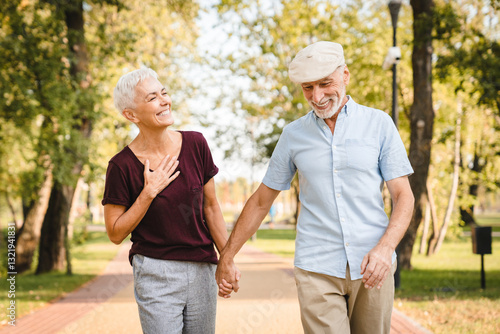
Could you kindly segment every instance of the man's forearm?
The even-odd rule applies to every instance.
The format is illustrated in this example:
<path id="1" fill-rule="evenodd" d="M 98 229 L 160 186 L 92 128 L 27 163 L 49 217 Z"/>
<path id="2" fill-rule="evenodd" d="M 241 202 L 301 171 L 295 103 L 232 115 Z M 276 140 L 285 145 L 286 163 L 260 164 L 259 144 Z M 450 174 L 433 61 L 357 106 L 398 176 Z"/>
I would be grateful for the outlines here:
<path id="1" fill-rule="evenodd" d="M 392 247 L 390 248 L 395 249 L 403 237 L 410 223 L 413 211 L 414 203 L 414 198 L 411 192 L 407 193 L 403 193 L 393 200 L 393 210 L 386 231 L 380 240 L 378 244 Z"/>
<path id="2" fill-rule="evenodd" d="M 265 217 L 268 211 L 266 209 L 259 206 L 253 195 L 245 206 L 236 223 L 227 243 L 220 256 L 228 256 L 232 258 L 236 255 L 243 245 L 258 229 L 261 223 Z"/>
<path id="3" fill-rule="evenodd" d="M 250 198 L 245 205 L 237 221 L 224 250 L 222 251 L 221 256 L 226 256 L 233 258 L 241 248 L 246 241 L 256 232 L 269 211 L 274 200 L 279 193 L 279 191 L 273 190 L 262 184 Z"/>

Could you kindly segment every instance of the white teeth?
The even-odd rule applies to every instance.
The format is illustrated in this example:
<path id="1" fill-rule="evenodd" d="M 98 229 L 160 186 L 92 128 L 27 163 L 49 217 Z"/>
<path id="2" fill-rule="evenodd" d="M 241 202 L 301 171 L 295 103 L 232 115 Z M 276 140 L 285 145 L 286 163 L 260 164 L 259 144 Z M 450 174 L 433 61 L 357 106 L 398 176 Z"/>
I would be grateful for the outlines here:
<path id="1" fill-rule="evenodd" d="M 329 102 L 329 100 L 324 103 L 322 104 L 316 104 L 317 106 L 321 108 L 322 107 L 328 106 L 327 105 Z"/>
<path id="2" fill-rule="evenodd" d="M 162 112 L 156 115 L 160 116 L 164 116 L 169 114 L 170 112 L 171 111 L 167 110 Z"/>

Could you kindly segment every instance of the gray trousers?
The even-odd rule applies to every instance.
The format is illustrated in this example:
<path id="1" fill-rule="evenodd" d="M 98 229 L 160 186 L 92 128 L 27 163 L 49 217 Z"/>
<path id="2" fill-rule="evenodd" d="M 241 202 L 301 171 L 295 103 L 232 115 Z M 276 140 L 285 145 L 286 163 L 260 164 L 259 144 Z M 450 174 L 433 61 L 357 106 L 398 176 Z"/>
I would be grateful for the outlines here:
<path id="1" fill-rule="evenodd" d="M 215 321 L 217 297 L 217 285 L 215 281 L 215 275 L 216 265 L 210 263 L 196 262 L 163 260 L 155 259 L 136 254 L 133 258 L 134 290 L 136 301 L 138 305 L 140 319 L 143 332 L 147 334 L 168 334 L 173 333 L 198 334 L 215 333 Z"/>

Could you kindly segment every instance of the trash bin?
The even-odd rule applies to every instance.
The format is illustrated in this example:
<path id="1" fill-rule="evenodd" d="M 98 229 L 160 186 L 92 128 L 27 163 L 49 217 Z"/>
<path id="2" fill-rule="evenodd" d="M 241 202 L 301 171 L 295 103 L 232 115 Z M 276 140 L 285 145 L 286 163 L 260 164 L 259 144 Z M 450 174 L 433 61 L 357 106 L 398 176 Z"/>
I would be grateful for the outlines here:
<path id="1" fill-rule="evenodd" d="M 473 254 L 492 254 L 492 226 L 474 226 L 471 228 L 471 232 L 473 247 Z"/>
<path id="2" fill-rule="evenodd" d="M 476 226 L 471 227 L 471 237 L 473 245 L 473 254 L 481 254 L 481 288 L 484 289 L 486 288 L 485 276 L 484 263 L 484 254 L 492 254 L 492 226 Z"/>

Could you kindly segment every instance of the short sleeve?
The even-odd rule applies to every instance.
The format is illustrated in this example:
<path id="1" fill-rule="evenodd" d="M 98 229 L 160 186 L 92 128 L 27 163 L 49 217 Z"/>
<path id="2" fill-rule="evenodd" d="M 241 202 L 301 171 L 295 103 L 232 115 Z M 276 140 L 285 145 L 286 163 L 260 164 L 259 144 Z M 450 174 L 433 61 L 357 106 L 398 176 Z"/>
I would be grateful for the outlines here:
<path id="1" fill-rule="evenodd" d="M 203 135 L 201 135 L 201 147 L 204 171 L 203 172 L 203 184 L 205 184 L 218 173 L 219 169 L 218 168 L 215 164 L 209 147 L 207 142 Z"/>
<path id="2" fill-rule="evenodd" d="M 379 164 L 381 173 L 385 181 L 387 181 L 399 177 L 413 174 L 413 170 L 408 158 L 406 150 L 398 131 L 391 118 L 387 115 L 384 119 L 385 136 L 382 137 L 380 156 L 380 160 Z"/>
<path id="3" fill-rule="evenodd" d="M 102 203 L 102 205 L 110 204 L 121 205 L 127 207 L 131 207 L 130 198 L 130 193 L 128 187 L 128 183 L 125 178 L 124 174 L 118 166 L 114 163 L 110 162 L 106 173 L 106 177 L 104 193 Z"/>
<path id="4" fill-rule="evenodd" d="M 297 170 L 295 165 L 292 160 L 290 152 L 288 148 L 288 136 L 285 128 L 277 143 L 270 160 L 268 168 L 263 180 L 263 183 L 267 186 L 272 189 L 281 191 L 290 189 L 291 182 Z"/>

